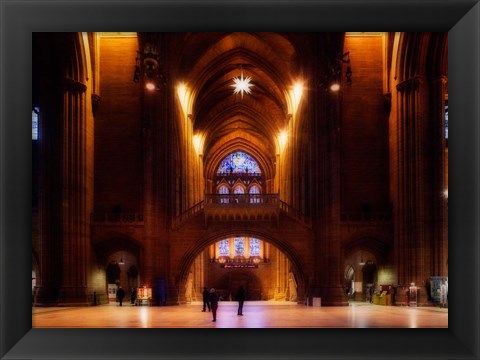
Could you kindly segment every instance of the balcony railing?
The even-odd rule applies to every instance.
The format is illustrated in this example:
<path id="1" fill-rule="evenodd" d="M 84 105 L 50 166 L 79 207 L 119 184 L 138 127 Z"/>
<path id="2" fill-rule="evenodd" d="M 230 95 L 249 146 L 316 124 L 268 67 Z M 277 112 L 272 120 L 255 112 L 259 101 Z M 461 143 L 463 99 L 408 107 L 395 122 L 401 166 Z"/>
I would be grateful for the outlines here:
<path id="1" fill-rule="evenodd" d="M 177 228 L 183 223 L 199 213 L 204 209 L 204 201 L 200 201 L 200 202 L 196 204 L 190 208 L 179 215 L 175 216 L 172 221 L 172 228 L 176 229 Z"/>
<path id="2" fill-rule="evenodd" d="M 260 206 L 279 207 L 279 202 L 280 202 L 278 194 L 205 194 L 205 208 L 214 206 L 215 207 L 227 207 L 229 208 L 238 206 L 239 207 L 249 206 L 248 207 Z"/>
<path id="3" fill-rule="evenodd" d="M 278 221 L 278 217 L 280 209 L 280 202 L 278 194 L 206 194 L 204 202 L 205 219 L 207 223 L 209 220 L 217 221 Z"/>

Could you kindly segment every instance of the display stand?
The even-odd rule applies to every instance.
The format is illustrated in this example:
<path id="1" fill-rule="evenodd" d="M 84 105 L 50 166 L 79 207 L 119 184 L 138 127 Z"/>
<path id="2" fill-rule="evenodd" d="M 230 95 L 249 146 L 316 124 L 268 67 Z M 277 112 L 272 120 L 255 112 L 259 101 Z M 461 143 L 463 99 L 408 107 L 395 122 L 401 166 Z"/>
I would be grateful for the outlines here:
<path id="1" fill-rule="evenodd" d="M 152 288 L 145 286 L 137 289 L 137 293 L 136 306 L 140 306 L 144 305 L 149 306 L 151 305 L 152 295 Z"/>

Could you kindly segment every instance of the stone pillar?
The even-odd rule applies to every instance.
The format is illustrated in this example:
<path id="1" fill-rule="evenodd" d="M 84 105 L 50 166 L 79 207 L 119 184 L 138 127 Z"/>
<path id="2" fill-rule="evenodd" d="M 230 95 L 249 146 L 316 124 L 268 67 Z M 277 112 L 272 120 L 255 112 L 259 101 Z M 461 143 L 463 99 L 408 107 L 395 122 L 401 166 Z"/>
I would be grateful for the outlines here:
<path id="1" fill-rule="evenodd" d="M 432 96 L 430 96 L 430 84 L 423 78 L 417 76 L 406 80 L 397 85 L 397 122 L 392 130 L 396 132 L 396 142 L 393 147 L 397 155 L 395 172 L 397 188 L 397 198 L 394 202 L 395 226 L 394 235 L 395 261 L 398 271 L 398 289 L 405 289 L 413 282 L 418 288 L 418 305 L 429 304 L 426 286 L 430 276 L 439 276 L 434 272 L 442 270 L 446 248 L 446 203 L 443 197 L 445 143 L 442 139 L 444 130 L 442 123 L 443 93 L 441 84 L 434 84 Z M 403 303 L 408 299 L 402 299 L 402 290 L 396 297 L 397 303 Z M 431 112 L 432 102 L 437 109 Z"/>
<path id="2" fill-rule="evenodd" d="M 315 238 L 314 251 L 316 259 L 314 284 L 311 290 L 310 297 L 321 296 L 322 306 L 347 306 L 348 302 L 343 286 L 343 271 L 341 267 L 341 251 L 339 237 L 338 225 L 340 218 L 340 155 L 340 116 L 341 94 L 330 94 L 319 88 L 316 93 L 317 99 L 312 99 L 312 103 L 316 105 L 316 109 L 311 141 L 316 150 L 313 159 L 318 159 L 311 167 L 314 173 L 314 179 L 318 179 L 314 184 L 314 197 L 315 201 L 313 205 L 314 229 Z"/>
<path id="3" fill-rule="evenodd" d="M 40 233 L 40 279 L 34 301 L 34 306 L 44 306 L 53 305 L 68 306 L 89 305 L 90 301 L 87 291 L 88 283 L 88 270 L 90 255 L 90 215 L 93 204 L 93 115 L 91 111 L 91 89 L 87 86 L 86 59 L 80 35 L 76 33 L 58 34 L 54 41 L 43 39 L 43 55 L 41 68 L 45 71 L 40 75 L 41 149 L 40 197 L 39 212 L 41 228 Z"/>
<path id="4" fill-rule="evenodd" d="M 445 113 L 444 104 L 447 91 L 448 80 L 446 76 L 442 76 L 434 79 L 433 84 L 432 96 L 433 100 L 433 117 L 432 121 L 434 125 L 432 134 L 434 151 L 433 174 L 433 184 L 432 189 L 434 194 L 441 195 L 433 197 L 433 222 L 438 225 L 433 227 L 433 239 L 432 243 L 434 247 L 432 250 L 432 271 L 435 276 L 443 276 L 448 277 L 448 268 L 447 264 L 448 256 L 448 194 L 443 193 L 447 189 L 448 183 L 446 177 L 447 155 L 446 151 L 445 124 Z"/>
<path id="5" fill-rule="evenodd" d="M 40 161 L 39 192 L 39 221 L 40 225 L 39 236 L 40 251 L 39 258 L 39 274 L 36 286 L 34 300 L 34 306 L 51 306 L 56 305 L 61 281 L 61 271 L 57 270 L 62 268 L 62 239 L 61 224 L 62 220 L 61 203 L 61 192 L 57 190 L 62 188 L 61 177 L 60 154 L 58 150 L 61 146 L 62 133 L 60 125 L 62 120 L 62 88 L 59 81 L 55 82 L 53 78 L 43 79 L 40 85 L 40 108 L 39 131 L 41 135 L 40 141 Z"/>
<path id="6" fill-rule="evenodd" d="M 62 176 L 62 209 L 63 255 L 62 284 L 59 295 L 59 305 L 86 305 L 90 303 L 87 292 L 88 280 L 88 270 L 90 255 L 90 214 L 92 210 L 89 199 L 93 197 L 92 175 L 93 159 L 91 149 L 87 149 L 87 144 L 93 145 L 93 126 L 87 123 L 87 86 L 82 83 L 65 77 L 63 128 L 63 138 L 61 150 Z"/>

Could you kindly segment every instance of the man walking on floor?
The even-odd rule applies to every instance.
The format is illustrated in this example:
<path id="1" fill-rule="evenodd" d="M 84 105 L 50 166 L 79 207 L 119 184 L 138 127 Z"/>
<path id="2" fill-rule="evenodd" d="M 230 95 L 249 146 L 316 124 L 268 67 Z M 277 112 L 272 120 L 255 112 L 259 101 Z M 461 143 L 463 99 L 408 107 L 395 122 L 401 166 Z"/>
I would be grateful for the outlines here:
<path id="1" fill-rule="evenodd" d="M 203 307 L 202 312 L 204 312 L 206 311 L 206 307 L 208 307 L 208 310 L 210 313 L 211 309 L 211 308 L 209 300 L 209 296 L 210 294 L 206 287 L 204 287 L 203 290 Z"/>

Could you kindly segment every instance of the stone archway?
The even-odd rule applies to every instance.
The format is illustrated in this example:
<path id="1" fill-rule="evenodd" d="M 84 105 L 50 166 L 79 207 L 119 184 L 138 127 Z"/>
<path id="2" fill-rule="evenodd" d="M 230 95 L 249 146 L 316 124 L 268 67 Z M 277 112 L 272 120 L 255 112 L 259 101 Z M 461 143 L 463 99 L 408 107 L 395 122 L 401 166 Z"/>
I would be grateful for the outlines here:
<path id="1" fill-rule="evenodd" d="M 91 274 L 93 280 L 97 303 L 101 304 L 115 301 L 115 295 L 116 289 L 119 285 L 128 290 L 140 286 L 140 281 L 142 270 L 142 264 L 140 256 L 142 247 L 139 242 L 132 238 L 116 232 L 109 232 L 94 240 L 93 247 L 97 267 Z"/>
<path id="2" fill-rule="evenodd" d="M 225 287 L 225 297 L 228 298 L 230 292 L 234 290 L 235 286 L 244 285 L 251 287 L 251 299 L 260 300 L 273 299 L 277 300 L 282 299 L 290 299 L 291 301 L 304 302 L 305 298 L 306 289 L 308 285 L 308 278 L 305 270 L 304 261 L 290 245 L 273 237 L 260 232 L 251 230 L 237 231 L 231 230 L 227 232 L 225 230 L 221 233 L 211 234 L 198 241 L 190 250 L 185 253 L 178 266 L 179 272 L 176 285 L 180 303 L 185 302 L 187 298 L 190 298 L 190 294 L 186 294 L 188 282 L 191 272 L 192 267 L 200 268 L 201 266 L 195 264 L 196 259 L 211 245 L 225 237 L 233 236 L 231 234 L 242 234 L 242 236 L 248 236 L 257 238 L 272 246 L 273 250 L 283 255 L 286 260 L 281 264 L 272 264 L 272 266 L 284 267 L 282 269 L 285 274 L 285 281 L 284 288 L 278 289 L 271 288 L 267 291 L 263 283 L 259 281 L 257 276 L 242 269 L 228 271 L 223 274 L 223 280 L 216 278 L 213 284 L 198 284 L 194 288 L 198 293 L 203 286 L 212 287 L 217 283 L 217 287 Z M 290 278 L 295 279 L 295 293 L 293 297 L 290 297 Z M 207 264 L 212 263 L 208 259 Z"/>
<path id="3" fill-rule="evenodd" d="M 352 287 L 354 288 L 349 292 L 353 293 L 352 299 L 358 301 L 370 301 L 371 295 L 379 285 L 378 282 L 382 280 L 383 273 L 380 275 L 379 268 L 388 269 L 389 244 L 379 239 L 382 236 L 368 233 L 356 233 L 343 247 L 343 256 L 345 269 L 350 266 L 353 270 L 355 274 L 355 278 Z"/>

